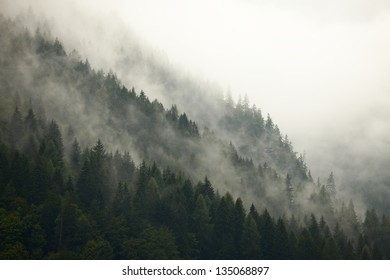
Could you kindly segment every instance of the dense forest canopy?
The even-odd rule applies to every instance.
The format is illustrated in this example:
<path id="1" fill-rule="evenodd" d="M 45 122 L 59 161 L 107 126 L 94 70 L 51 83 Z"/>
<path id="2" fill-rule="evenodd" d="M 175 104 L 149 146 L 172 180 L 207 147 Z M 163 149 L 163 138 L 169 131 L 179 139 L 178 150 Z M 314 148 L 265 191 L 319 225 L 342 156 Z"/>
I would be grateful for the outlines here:
<path id="1" fill-rule="evenodd" d="M 246 97 L 234 103 L 230 96 L 219 99 L 220 117 L 208 126 L 204 118 L 201 127 L 195 119 L 174 104 L 166 108 L 157 100 L 150 101 L 147 92 L 123 85 L 114 72 L 94 69 L 87 60 L 73 51 L 65 50 L 61 40 L 40 29 L 32 31 L 19 22 L 0 16 L 0 110 L 0 259 L 11 259 L 262 259 L 375 259 L 390 258 L 390 221 L 388 216 L 369 208 L 362 219 L 358 217 L 352 200 L 344 201 L 338 197 L 335 175 L 331 172 L 326 182 L 314 179 L 302 155 L 297 155 L 287 135 L 283 135 L 270 116 L 263 116 L 261 110 L 251 105 Z"/>

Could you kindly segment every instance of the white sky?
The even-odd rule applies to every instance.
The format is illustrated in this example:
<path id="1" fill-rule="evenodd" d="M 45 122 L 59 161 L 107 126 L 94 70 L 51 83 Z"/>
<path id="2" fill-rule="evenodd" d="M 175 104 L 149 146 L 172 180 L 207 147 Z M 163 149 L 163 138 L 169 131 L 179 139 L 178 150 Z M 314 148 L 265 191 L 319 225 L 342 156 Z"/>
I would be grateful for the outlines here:
<path id="1" fill-rule="evenodd" d="M 283 132 L 289 134 L 297 151 L 306 151 L 309 163 L 314 170 L 323 173 L 328 168 L 337 168 L 337 157 L 344 155 L 326 154 L 336 146 L 349 145 L 351 141 L 358 141 L 352 152 L 366 154 L 368 145 L 369 153 L 375 153 L 375 148 L 383 144 L 383 136 L 390 131 L 390 114 L 385 112 L 390 106 L 390 85 L 388 77 L 390 70 L 390 0 L 341 0 L 315 1 L 311 0 L 251 1 L 228 0 L 188 1 L 179 0 L 159 1 L 124 1 L 116 0 L 117 5 L 124 8 L 116 11 L 142 36 L 155 47 L 164 50 L 173 61 L 218 82 L 224 88 L 230 88 L 235 96 L 247 94 L 251 100 L 266 113 L 270 113 Z M 371 129 L 379 124 L 381 129 Z"/>
<path id="2" fill-rule="evenodd" d="M 141 37 L 153 47 L 166 53 L 172 62 L 195 74 L 216 82 L 223 88 L 231 90 L 235 96 L 247 94 L 252 102 L 262 109 L 264 114 L 270 113 L 283 132 L 288 134 L 298 152 L 306 151 L 309 164 L 319 171 L 336 163 L 326 157 L 326 149 L 339 142 L 349 143 L 361 123 L 367 127 L 379 123 L 380 129 L 361 129 L 361 134 L 370 133 L 371 145 L 376 146 L 375 139 L 390 130 L 390 113 L 386 112 L 390 105 L 390 86 L 388 75 L 390 68 L 390 1 L 386 0 L 278 0 L 199 0 L 195 1 L 177 0 L 96 0 L 92 1 L 74 1 L 91 14 L 110 14 L 123 20 Z M 0 0 L 8 6 L 30 3 L 34 7 L 44 7 L 55 14 L 70 6 L 71 1 L 30 1 Z"/>

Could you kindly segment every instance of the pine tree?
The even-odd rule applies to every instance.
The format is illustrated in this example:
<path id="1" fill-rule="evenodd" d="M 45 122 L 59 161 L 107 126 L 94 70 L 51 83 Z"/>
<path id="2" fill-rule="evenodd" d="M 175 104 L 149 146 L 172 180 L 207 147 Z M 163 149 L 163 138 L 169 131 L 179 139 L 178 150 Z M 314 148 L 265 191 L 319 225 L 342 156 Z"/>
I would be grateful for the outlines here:
<path id="1" fill-rule="evenodd" d="M 234 105 L 234 103 L 230 89 L 228 89 L 225 99 L 225 103 L 227 107 L 227 108 L 232 109 Z"/>
<path id="2" fill-rule="evenodd" d="M 213 238 L 215 246 L 215 256 L 213 256 L 217 259 L 235 259 L 236 257 L 234 249 L 234 203 L 230 195 L 228 194 L 222 197 L 217 210 L 214 225 Z"/>
<path id="3" fill-rule="evenodd" d="M 335 181 L 334 177 L 333 172 L 331 172 L 327 180 L 326 189 L 328 193 L 329 193 L 331 198 L 334 198 L 336 195 L 336 188 Z"/>
<path id="4" fill-rule="evenodd" d="M 240 258 L 239 254 L 241 241 L 244 228 L 245 217 L 246 215 L 242 200 L 238 198 L 235 203 L 234 210 L 234 233 L 235 251 L 239 253 L 237 257 Z"/>
<path id="5" fill-rule="evenodd" d="M 55 121 L 51 121 L 48 127 L 46 135 L 46 142 L 48 142 L 51 140 L 52 140 L 56 147 L 58 151 L 59 155 L 61 159 L 63 158 L 64 150 L 63 142 L 61 133 L 58 125 Z"/>
<path id="6" fill-rule="evenodd" d="M 91 158 L 92 164 L 100 167 L 106 155 L 106 152 L 104 146 L 101 141 L 99 138 L 95 146 L 92 148 L 91 153 Z"/>
<path id="7" fill-rule="evenodd" d="M 270 116 L 271 115 L 267 114 L 267 119 L 265 124 L 265 128 L 269 130 L 270 131 L 272 131 L 274 129 L 274 125 L 273 121 Z"/>
<path id="8" fill-rule="evenodd" d="M 314 251 L 315 253 L 313 241 L 309 232 L 305 227 L 301 232 L 298 239 L 297 250 L 297 258 L 301 260 L 311 260 L 316 259 L 316 254 L 313 254 Z"/>
<path id="9" fill-rule="evenodd" d="M 243 259 L 251 260 L 259 259 L 261 255 L 260 246 L 260 235 L 258 231 L 256 223 L 252 216 L 248 214 L 245 219 L 245 221 L 243 229 L 241 245 L 241 254 Z"/>
<path id="10" fill-rule="evenodd" d="M 337 244 L 335 240 L 332 238 L 327 238 L 321 252 L 322 259 L 327 260 L 337 260 L 341 259 L 341 255 Z"/>
<path id="11" fill-rule="evenodd" d="M 117 189 L 112 205 L 113 209 L 113 212 L 115 216 L 123 215 L 129 222 L 131 217 L 132 211 L 132 202 L 128 188 L 127 184 L 119 182 Z"/>
<path id="12" fill-rule="evenodd" d="M 81 206 L 84 208 L 88 208 L 91 204 L 92 201 L 95 194 L 94 191 L 93 180 L 91 172 L 91 168 L 89 160 L 87 160 L 89 159 L 85 160 L 81 169 L 79 178 L 77 182 L 77 192 L 78 198 L 80 201 Z"/>
<path id="13" fill-rule="evenodd" d="M 310 222 L 308 230 L 309 230 L 310 235 L 311 239 L 313 242 L 312 247 L 312 251 L 311 253 L 314 259 L 320 259 L 321 251 L 321 247 L 323 246 L 322 241 L 321 235 L 320 234 L 320 230 L 316 219 L 314 215 L 315 214 L 311 214 Z"/>
<path id="14" fill-rule="evenodd" d="M 289 241 L 289 237 L 283 219 L 279 218 L 276 225 L 275 234 L 275 259 L 282 260 L 292 259 L 293 255 L 292 254 L 292 249 Z"/>
<path id="15" fill-rule="evenodd" d="M 286 175 L 286 181 L 285 181 L 287 196 L 290 207 L 294 205 L 294 189 L 292 185 L 291 178 L 289 174 Z"/>
<path id="16" fill-rule="evenodd" d="M 77 140 L 77 138 L 75 138 L 72 147 L 72 149 L 70 157 L 71 163 L 72 168 L 74 172 L 76 172 L 78 171 L 80 167 L 81 153 L 81 149 Z"/>
<path id="17" fill-rule="evenodd" d="M 274 248 L 275 240 L 274 241 L 275 235 L 275 228 L 274 223 L 267 209 L 265 209 L 259 220 L 259 224 L 260 240 L 261 240 L 260 244 L 262 251 L 262 257 L 265 259 L 274 259 L 275 257 L 275 252 Z"/>
<path id="18" fill-rule="evenodd" d="M 196 237 L 199 243 L 199 257 L 202 259 L 209 259 L 211 256 L 211 240 L 210 238 L 212 227 L 210 223 L 209 209 L 207 208 L 205 200 L 202 194 L 199 194 L 196 201 L 193 217 L 193 226 Z"/>
<path id="19" fill-rule="evenodd" d="M 179 118 L 178 114 L 178 110 L 176 105 L 172 105 L 171 109 L 167 111 L 166 116 L 167 119 L 173 123 L 176 123 L 177 122 Z"/>
<path id="20" fill-rule="evenodd" d="M 204 196 L 204 197 L 208 197 L 211 201 L 212 200 L 215 198 L 215 193 L 210 181 L 209 180 L 207 176 L 206 176 L 203 184 L 199 184 L 198 187 L 198 192 Z"/>

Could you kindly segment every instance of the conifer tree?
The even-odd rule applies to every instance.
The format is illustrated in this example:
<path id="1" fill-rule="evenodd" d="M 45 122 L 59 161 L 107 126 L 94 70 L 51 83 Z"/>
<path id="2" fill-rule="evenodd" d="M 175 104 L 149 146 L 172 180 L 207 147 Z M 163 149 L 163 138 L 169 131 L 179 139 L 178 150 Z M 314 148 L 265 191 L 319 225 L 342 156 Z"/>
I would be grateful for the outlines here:
<path id="1" fill-rule="evenodd" d="M 259 259 L 261 255 L 260 246 L 261 242 L 260 241 L 260 235 L 258 231 L 256 223 L 251 215 L 248 214 L 245 219 L 245 223 L 244 224 L 241 244 L 242 252 L 241 250 L 242 258 L 245 259 L 250 260 Z"/>
<path id="2" fill-rule="evenodd" d="M 326 189 L 329 194 L 330 194 L 331 198 L 334 198 L 336 195 L 336 188 L 335 181 L 334 177 L 333 172 L 331 172 L 327 180 Z"/>

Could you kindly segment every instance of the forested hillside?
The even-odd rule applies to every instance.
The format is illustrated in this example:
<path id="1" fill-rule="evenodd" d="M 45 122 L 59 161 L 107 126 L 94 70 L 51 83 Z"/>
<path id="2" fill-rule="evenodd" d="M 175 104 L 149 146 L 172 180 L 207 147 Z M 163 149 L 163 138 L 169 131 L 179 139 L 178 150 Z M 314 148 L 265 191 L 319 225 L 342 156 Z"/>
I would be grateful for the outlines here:
<path id="1" fill-rule="evenodd" d="M 0 113 L 0 258 L 9 259 L 47 258 L 72 259 L 240 259 L 345 259 L 390 258 L 390 221 L 388 216 L 379 216 L 374 209 L 367 211 L 363 222 L 358 219 L 352 201 L 343 202 L 337 196 L 337 187 L 332 172 L 325 184 L 314 180 L 302 156 L 297 156 L 288 137 L 283 135 L 270 116 L 263 117 L 260 109 L 249 106 L 249 100 L 239 100 L 236 105 L 228 96 L 218 104 L 222 114 L 208 126 L 204 117 L 202 127 L 172 101 L 170 108 L 165 108 L 158 100 L 150 101 L 147 93 L 123 85 L 112 71 L 107 73 L 92 68 L 87 60 L 79 56 L 76 51 L 66 51 L 60 40 L 38 30 L 33 33 L 21 24 L 0 16 Z"/>
<path id="2" fill-rule="evenodd" d="M 151 164 L 155 161 L 160 164 L 182 172 L 194 180 L 208 176 L 222 192 L 230 191 L 234 196 L 248 197 L 247 208 L 252 203 L 258 206 L 270 208 L 277 215 L 283 214 L 289 207 L 288 198 L 285 193 L 285 179 L 288 172 L 294 184 L 303 191 L 306 183 L 310 193 L 314 187 L 302 157 L 296 157 L 288 138 L 282 136 L 270 117 L 264 120 L 260 110 L 248 107 L 247 102 L 233 104 L 228 100 L 221 100 L 219 105 L 222 112 L 227 111 L 222 120 L 217 119 L 208 126 L 201 127 L 173 103 L 169 108 L 165 108 L 158 100 L 150 101 L 146 93 L 141 90 L 129 89 L 120 82 L 113 72 L 105 73 L 101 70 L 92 69 L 88 61 L 80 58 L 75 50 L 67 54 L 60 41 L 38 30 L 33 35 L 26 29 L 14 23 L 8 25 L 4 19 L 4 39 L 2 54 L 6 67 L 2 69 L 1 82 L 2 91 L 7 97 L 2 100 L 3 116 L 11 117 L 16 107 L 25 112 L 32 108 L 41 119 L 56 120 L 65 136 L 75 134 L 81 145 L 93 145 L 99 137 L 111 152 L 120 151 L 129 151 L 138 164 L 143 160 Z M 238 148 L 246 150 L 245 154 L 236 150 L 235 141 L 241 139 Z M 217 125 L 225 134 L 211 129 Z M 231 139 L 228 135 L 235 135 L 235 139 Z"/>

